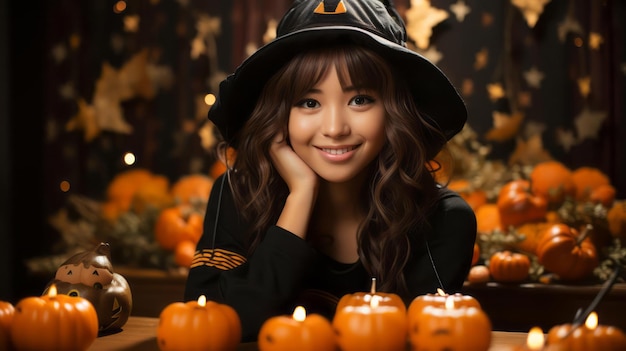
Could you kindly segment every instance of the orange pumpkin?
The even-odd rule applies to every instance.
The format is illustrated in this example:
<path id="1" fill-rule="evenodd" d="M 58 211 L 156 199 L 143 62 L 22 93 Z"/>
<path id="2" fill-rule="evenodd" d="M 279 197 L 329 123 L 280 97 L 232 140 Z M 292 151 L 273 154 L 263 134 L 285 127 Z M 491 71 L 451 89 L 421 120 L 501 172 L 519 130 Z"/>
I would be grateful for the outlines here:
<path id="1" fill-rule="evenodd" d="M 236 155 L 236 150 L 231 147 L 226 147 L 225 155 L 220 153 L 218 159 L 214 161 L 209 171 L 209 175 L 214 179 L 218 178 L 222 174 L 226 171 L 228 167 L 233 167 L 235 161 Z"/>
<path id="2" fill-rule="evenodd" d="M 595 188 L 591 192 L 589 196 L 589 201 L 595 204 L 600 204 L 609 209 L 615 200 L 616 196 L 616 189 L 612 185 L 608 184 L 603 184 L 605 185 L 600 185 Z"/>
<path id="3" fill-rule="evenodd" d="M 537 246 L 539 241 L 542 237 L 548 227 L 554 223 L 542 222 L 533 222 L 529 223 L 525 223 L 514 229 L 524 238 L 521 241 L 513 243 L 512 247 L 520 251 L 528 253 L 535 254 Z"/>
<path id="4" fill-rule="evenodd" d="M 472 258 L 471 265 L 472 266 L 476 265 L 480 259 L 480 256 L 481 252 L 480 247 L 478 243 L 474 243 L 473 252 Z"/>
<path id="5" fill-rule="evenodd" d="M 0 350 L 10 350 L 12 346 L 11 347 L 10 340 L 10 329 L 15 310 L 13 305 L 6 301 L 0 301 Z"/>
<path id="6" fill-rule="evenodd" d="M 577 230 L 565 224 L 552 224 L 544 233 L 537 247 L 537 256 L 539 263 L 543 265 L 545 269 L 557 275 L 560 279 L 572 281 L 589 277 L 598 265 L 599 261 L 596 248 L 589 237 L 585 235 L 581 236 Z"/>
<path id="7" fill-rule="evenodd" d="M 476 210 L 481 206 L 487 203 L 487 199 L 488 200 L 486 191 L 479 189 L 474 189 L 471 185 L 469 181 L 465 179 L 454 179 L 448 184 L 448 188 L 456 192 L 469 204 L 472 209 Z"/>
<path id="8" fill-rule="evenodd" d="M 170 195 L 170 184 L 169 179 L 162 175 L 153 175 L 150 179 L 144 183 L 139 185 L 132 199 L 132 208 L 135 212 L 140 214 L 145 212 L 149 208 L 160 209 L 172 205 L 172 199 Z"/>
<path id="9" fill-rule="evenodd" d="M 332 323 L 337 336 L 337 343 L 342 351 L 372 351 L 377 350 L 404 351 L 406 347 L 407 329 L 407 316 L 406 307 L 398 295 L 391 293 L 381 293 L 375 292 L 375 286 L 373 283 L 371 293 L 358 293 L 344 295 L 339 302 Z"/>
<path id="10" fill-rule="evenodd" d="M 532 193 L 545 199 L 548 204 L 555 207 L 563 203 L 564 200 L 569 197 L 574 198 L 576 193 L 576 187 L 572 175 L 572 171 L 560 162 L 551 160 L 537 163 L 529 175 Z"/>
<path id="11" fill-rule="evenodd" d="M 622 200 L 620 201 L 616 201 L 607 212 L 607 216 L 608 227 L 610 232 L 612 236 L 619 239 L 624 244 L 626 244 L 626 200 Z"/>
<path id="12" fill-rule="evenodd" d="M 180 178 L 172 185 L 170 192 L 173 199 L 179 204 L 207 203 L 214 181 L 211 177 L 201 174 L 190 174 L 192 175 L 187 175 Z"/>
<path id="13" fill-rule="evenodd" d="M 196 249 L 196 243 L 190 240 L 183 240 L 176 245 L 174 252 L 174 260 L 177 265 L 181 267 L 190 268 Z"/>
<path id="14" fill-rule="evenodd" d="M 197 350 L 216 351 L 230 351 L 235 350 L 241 341 L 242 332 L 240 319 L 236 311 L 230 306 L 212 301 L 207 301 L 203 294 L 197 301 L 177 302 L 168 305 L 161 311 L 157 328 L 157 344 L 161 351 Z"/>
<path id="15" fill-rule="evenodd" d="M 162 208 L 169 205 L 172 202 L 169 194 L 169 181 L 165 176 L 157 175 L 146 169 L 138 168 L 134 168 L 122 172 L 116 175 L 107 186 L 106 197 L 102 210 L 104 218 L 111 221 L 116 220 L 119 215 L 132 209 L 137 213 L 142 213 L 149 207 Z"/>
<path id="16" fill-rule="evenodd" d="M 472 307 L 481 308 L 481 306 L 477 299 L 472 296 L 459 293 L 455 293 L 451 295 L 447 294 L 440 290 L 436 294 L 431 293 L 417 296 L 411 302 L 408 309 L 408 315 L 414 317 L 418 314 L 427 306 L 432 306 L 441 307 L 445 306 L 446 301 L 450 299 L 453 301 L 455 307 Z M 413 320 L 416 318 L 410 318 Z"/>
<path id="17" fill-rule="evenodd" d="M 500 211 L 497 204 L 492 203 L 488 203 L 481 206 L 476 209 L 475 212 L 477 224 L 477 231 L 482 234 L 486 234 L 490 233 L 495 230 L 501 230 L 502 226 L 500 218 Z"/>
<path id="18" fill-rule="evenodd" d="M 156 220 L 154 229 L 155 239 L 160 246 L 167 250 L 173 251 L 178 244 L 186 240 L 197 243 L 202 235 L 203 227 L 203 214 L 195 211 L 191 206 L 180 206 L 168 207 L 160 212 Z"/>
<path id="19" fill-rule="evenodd" d="M 294 311 L 293 316 L 278 316 L 270 318 L 264 322 L 259 332 L 258 339 L 258 345 L 259 351 L 276 351 L 291 350 L 314 351 L 332 351 L 336 350 L 336 340 L 334 332 L 330 322 L 324 317 L 318 314 L 311 314 L 307 316 L 306 312 L 302 306 L 298 306 Z"/>
<path id="20" fill-rule="evenodd" d="M 503 228 L 507 228 L 510 226 L 517 226 L 529 222 L 535 222 L 544 220 L 547 213 L 547 202 L 543 197 L 534 195 L 531 191 L 529 180 L 519 179 L 506 183 L 501 189 L 498 195 L 497 206 L 499 211 L 500 219 Z"/>
<path id="21" fill-rule="evenodd" d="M 528 256 L 524 254 L 510 251 L 508 249 L 503 251 L 496 252 L 490 257 L 489 264 L 489 269 L 493 280 L 500 282 L 520 282 L 525 280 L 529 277 L 530 264 L 530 260 Z"/>
<path id="22" fill-rule="evenodd" d="M 62 294 L 57 295 L 55 286 L 51 286 L 47 295 L 39 297 L 26 297 L 19 301 L 15 307 L 15 312 L 11 324 L 11 339 L 14 347 L 18 350 L 58 350 L 79 351 L 86 350 L 94 341 L 98 334 L 98 319 L 96 310 L 88 300 L 81 297 Z"/>
<path id="23" fill-rule="evenodd" d="M 471 307 L 457 307 L 452 302 L 446 306 L 425 306 L 420 313 L 410 316 L 409 342 L 413 351 L 441 350 L 464 350 L 487 351 L 491 343 L 491 322 L 486 314 L 481 308 Z"/>
<path id="24" fill-rule="evenodd" d="M 489 268 L 485 265 L 474 265 L 470 270 L 467 279 L 468 283 L 484 283 L 489 282 L 491 278 Z"/>
<path id="25" fill-rule="evenodd" d="M 591 195 L 595 189 L 601 186 L 611 184 L 608 176 L 598 168 L 585 166 L 575 169 L 572 173 L 572 179 L 575 185 L 575 199 L 580 202 L 582 202 L 590 200 Z"/>
<path id="26" fill-rule="evenodd" d="M 557 346 L 564 350 L 573 351 L 586 351 L 591 350 L 614 351 L 621 351 L 626 350 L 626 337 L 622 331 L 618 327 L 597 325 L 590 327 L 584 325 L 578 326 L 573 332 L 571 328 L 576 328 L 571 324 L 563 324 L 554 326 L 548 331 L 546 343 L 548 347 Z M 590 317 L 593 315 L 597 316 L 594 311 Z"/>

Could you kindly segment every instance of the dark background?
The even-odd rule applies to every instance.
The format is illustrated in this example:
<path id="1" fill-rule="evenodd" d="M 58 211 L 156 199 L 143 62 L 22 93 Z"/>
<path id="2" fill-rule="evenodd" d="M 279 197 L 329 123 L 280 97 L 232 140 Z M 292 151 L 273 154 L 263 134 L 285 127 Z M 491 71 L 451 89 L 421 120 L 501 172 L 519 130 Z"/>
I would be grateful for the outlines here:
<path id="1" fill-rule="evenodd" d="M 23 260 L 48 253 L 59 236 L 45 220 L 66 202 L 68 194 L 59 191 L 60 180 L 68 180 L 72 185 L 71 192 L 99 199 L 112 176 L 125 169 L 120 160 L 124 151 L 133 151 L 138 157 L 138 164 L 175 180 L 182 175 L 208 169 L 212 155 L 201 147 L 197 132 L 206 119 L 195 103 L 196 97 L 216 90 L 210 80 L 232 70 L 246 55 L 246 46 L 260 47 L 269 18 L 279 19 L 290 1 L 269 1 L 220 0 L 208 1 L 138 0 L 129 2 L 126 14 L 138 14 L 141 19 L 139 31 L 131 33 L 124 31 L 122 17 L 111 10 L 116 1 L 14 1 L 2 0 L 0 7 L 0 191 L 0 299 L 14 302 L 23 296 L 41 293 L 42 280 L 29 275 Z M 624 110 L 625 51 L 626 47 L 624 23 L 626 7 L 623 1 L 553 0 L 548 4 L 534 28 L 529 28 L 518 10 L 507 1 L 466 0 L 473 11 L 460 23 L 449 10 L 451 0 L 432 0 L 432 6 L 448 10 L 450 17 L 435 27 L 429 42 L 444 56 L 438 63 L 459 88 L 470 81 L 474 88 L 465 98 L 470 112 L 469 125 L 482 137 L 493 128 L 492 111 L 511 112 L 512 108 L 522 109 L 526 117 L 515 138 L 500 141 L 482 140 L 493 148 L 490 157 L 506 160 L 515 149 L 516 141 L 532 137 L 534 121 L 542 126 L 541 136 L 545 150 L 572 169 L 584 165 L 598 167 L 607 173 L 618 190 L 618 198 L 626 198 L 626 116 Z M 78 97 L 90 101 L 104 61 L 119 69 L 143 48 L 150 49 L 154 63 L 170 69 L 174 77 L 173 86 L 161 90 L 152 98 L 137 97 L 123 102 L 124 118 L 135 128 L 131 135 L 105 131 L 88 143 L 82 131 L 66 131 L 63 126 L 76 114 Z M 217 58 L 191 59 L 189 53 L 198 15 L 203 13 L 221 19 L 221 32 L 215 37 Z M 585 106 L 592 110 L 606 112 L 606 117 L 595 136 L 582 139 L 567 150 L 558 140 L 557 129 L 569 130 L 576 134 L 576 117 Z M 51 52 L 58 43 L 68 43 L 73 34 L 80 38 L 80 45 L 60 63 L 51 60 Z M 535 65 L 546 75 L 539 89 L 533 89 L 524 83 L 520 73 Z M 559 26 L 568 14 L 581 24 L 582 33 L 569 32 L 563 42 L 558 37 Z M 504 83 L 509 89 L 507 98 L 492 101 L 485 87 L 494 82 Z M 584 76 L 591 77 L 591 94 L 582 97 L 575 81 Z M 585 43 L 590 32 L 600 33 L 604 40 L 599 49 L 591 49 Z M 76 94 L 71 100 L 59 97 L 59 87 L 72 81 Z M 475 69 L 475 55 L 482 49 L 488 49 L 489 59 L 485 67 Z M 515 98 L 519 92 L 531 94 L 531 104 L 520 107 Z M 124 41 L 123 49 L 115 52 L 110 45 L 114 33 Z M 409 6 L 410 0 L 397 0 L 396 5 L 402 14 Z"/>

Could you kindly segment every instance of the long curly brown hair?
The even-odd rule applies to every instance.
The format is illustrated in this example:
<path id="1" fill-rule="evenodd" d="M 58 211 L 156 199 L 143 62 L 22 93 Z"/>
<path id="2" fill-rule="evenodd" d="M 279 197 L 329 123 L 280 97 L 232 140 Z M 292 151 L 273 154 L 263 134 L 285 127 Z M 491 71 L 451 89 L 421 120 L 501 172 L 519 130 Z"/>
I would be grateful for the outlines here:
<path id="1" fill-rule="evenodd" d="M 274 75 L 266 85 L 250 117 L 240 134 L 236 161 L 230 175 L 230 182 L 235 200 L 244 218 L 250 223 L 250 251 L 254 250 L 269 226 L 276 223 L 288 194 L 288 188 L 272 164 L 269 152 L 271 144 L 278 132 L 288 136 L 288 120 L 291 107 L 326 75 L 327 70 L 336 67 L 342 85 L 349 83 L 359 89 L 376 91 L 380 93 L 386 112 L 385 132 L 387 141 L 380 154 L 365 171 L 369 173 L 367 193 L 363 194 L 363 209 L 366 214 L 358 230 L 358 251 L 361 262 L 372 277 L 377 277 L 379 291 L 407 291 L 403 271 L 411 253 L 411 236 L 419 236 L 428 225 L 428 216 L 436 201 L 436 185 L 427 163 L 430 155 L 437 153 L 430 144 L 441 145 L 445 139 L 439 129 L 431 125 L 420 115 L 402 75 L 377 54 L 358 46 L 345 45 L 322 48 L 298 55 Z"/>

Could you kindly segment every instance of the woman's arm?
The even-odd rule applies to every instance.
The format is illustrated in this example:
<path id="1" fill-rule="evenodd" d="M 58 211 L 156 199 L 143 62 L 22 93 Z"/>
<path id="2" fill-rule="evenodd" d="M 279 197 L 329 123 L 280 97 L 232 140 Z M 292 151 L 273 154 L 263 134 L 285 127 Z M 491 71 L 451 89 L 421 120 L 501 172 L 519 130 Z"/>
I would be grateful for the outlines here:
<path id="1" fill-rule="evenodd" d="M 286 312 L 281 310 L 294 296 L 300 284 L 300 280 L 306 267 L 313 256 L 313 251 L 301 238 L 277 226 L 270 227 L 252 255 L 248 256 L 245 243 L 246 226 L 239 217 L 226 178 L 222 176 L 216 180 L 210 196 L 204 223 L 204 232 L 197 249 L 186 283 L 185 300 L 195 300 L 201 295 L 205 295 L 207 299 L 231 305 L 238 313 L 242 323 L 243 341 L 256 340 L 260 325 L 270 316 Z M 217 213 L 219 200 L 221 199 L 220 209 Z M 223 180 L 227 183 L 221 187 Z M 217 220 L 217 230 L 214 229 Z"/>

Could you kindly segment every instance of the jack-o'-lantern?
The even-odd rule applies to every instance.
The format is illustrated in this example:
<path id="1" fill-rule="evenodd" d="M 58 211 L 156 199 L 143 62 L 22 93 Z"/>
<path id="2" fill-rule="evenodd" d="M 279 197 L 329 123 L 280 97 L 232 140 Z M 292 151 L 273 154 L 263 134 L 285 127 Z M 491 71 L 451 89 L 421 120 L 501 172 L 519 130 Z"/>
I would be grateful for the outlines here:
<path id="1" fill-rule="evenodd" d="M 336 332 L 338 345 L 342 351 L 372 351 L 376 350 L 401 351 L 406 349 L 407 327 L 407 319 L 406 306 L 398 295 L 391 293 L 378 293 L 375 289 L 375 281 L 374 279 L 370 293 L 363 293 L 347 294 L 342 297 L 337 305 L 337 309 L 332 321 L 332 325 Z"/>
<path id="2" fill-rule="evenodd" d="M 118 330 L 126 323 L 130 315 L 132 307 L 132 295 L 127 280 L 121 275 L 114 272 L 110 256 L 110 247 L 108 243 L 101 243 L 92 250 L 81 252 L 70 257 L 58 268 L 54 279 L 50 281 L 44 292 L 45 295 L 52 284 L 56 286 L 57 294 L 82 297 L 91 302 L 97 313 L 100 332 L 110 332 Z"/>

